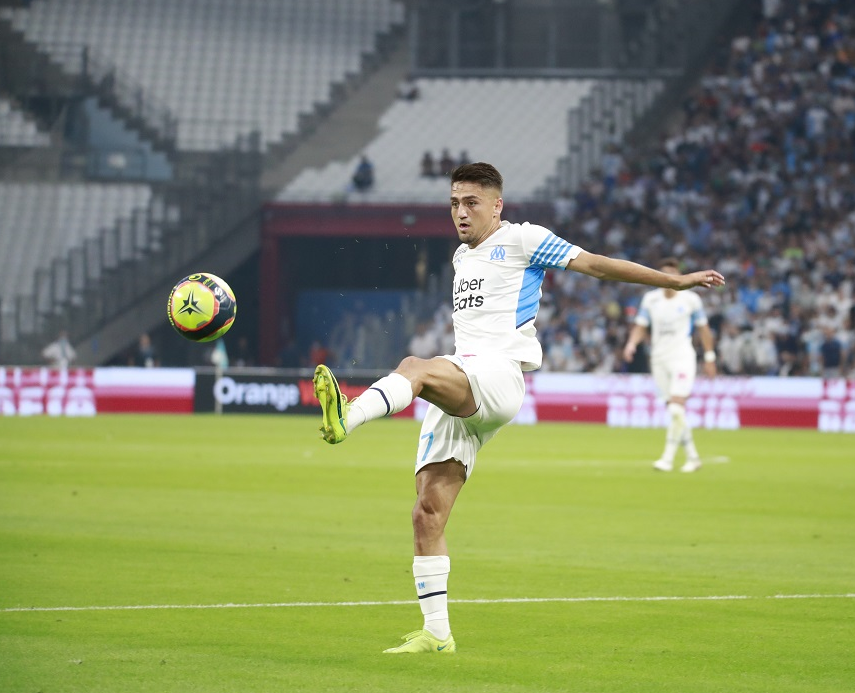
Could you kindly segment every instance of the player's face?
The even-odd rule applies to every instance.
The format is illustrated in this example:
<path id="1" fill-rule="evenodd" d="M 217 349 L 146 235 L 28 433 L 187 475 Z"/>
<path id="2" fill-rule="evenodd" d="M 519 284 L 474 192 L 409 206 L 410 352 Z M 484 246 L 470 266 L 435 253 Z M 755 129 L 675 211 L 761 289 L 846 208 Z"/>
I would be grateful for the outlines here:
<path id="1" fill-rule="evenodd" d="M 451 211 L 460 241 L 467 244 L 472 248 L 476 246 L 499 227 L 501 222 L 500 215 L 503 205 L 503 201 L 494 188 L 486 188 L 477 183 L 467 182 L 454 182 L 451 189 Z"/>

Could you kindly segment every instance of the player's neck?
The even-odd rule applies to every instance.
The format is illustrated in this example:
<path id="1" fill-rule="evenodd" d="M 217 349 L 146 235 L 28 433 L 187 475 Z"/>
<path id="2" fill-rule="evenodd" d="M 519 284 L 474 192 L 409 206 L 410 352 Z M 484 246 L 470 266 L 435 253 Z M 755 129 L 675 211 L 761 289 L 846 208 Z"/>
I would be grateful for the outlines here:
<path id="1" fill-rule="evenodd" d="M 468 244 L 470 249 L 475 249 L 496 232 L 501 226 L 501 219 L 497 218 L 495 221 L 493 226 L 481 236 L 478 240 L 473 243 Z"/>
<path id="2" fill-rule="evenodd" d="M 677 295 L 678 292 L 676 290 L 668 288 L 663 288 L 664 295 L 666 299 L 670 299 Z"/>

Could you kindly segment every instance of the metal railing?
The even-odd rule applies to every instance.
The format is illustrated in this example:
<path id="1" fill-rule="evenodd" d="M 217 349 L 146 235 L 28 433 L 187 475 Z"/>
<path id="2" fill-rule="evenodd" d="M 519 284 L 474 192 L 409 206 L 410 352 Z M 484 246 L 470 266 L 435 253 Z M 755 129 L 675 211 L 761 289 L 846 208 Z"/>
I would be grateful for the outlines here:
<path id="1" fill-rule="evenodd" d="M 82 341 L 125 311 L 132 309 L 137 301 L 150 295 L 151 290 L 180 271 L 203 252 L 234 231 L 260 208 L 261 198 L 256 175 L 237 181 L 223 172 L 223 158 L 246 156 L 240 153 L 223 153 L 215 166 L 213 162 L 203 184 L 191 182 L 154 186 L 154 193 L 147 207 L 139 208 L 36 271 L 31 288 L 14 297 L 7 297 L 0 312 L 0 352 L 7 363 L 37 363 L 41 347 L 53 338 L 59 329 L 66 329 L 72 342 Z"/>
<path id="2" fill-rule="evenodd" d="M 85 44 L 65 42 L 47 42 L 39 44 L 39 48 L 46 52 L 54 62 L 58 63 L 63 71 L 81 80 L 81 88 L 91 87 L 105 95 L 111 96 L 132 118 L 136 119 L 152 130 L 162 141 L 170 146 L 174 146 L 177 132 L 177 120 L 168 107 L 149 92 L 130 75 L 90 46 Z"/>
<path id="3" fill-rule="evenodd" d="M 566 124 L 568 145 L 565 155 L 558 160 L 556 171 L 535 194 L 534 198 L 542 202 L 550 202 L 567 191 L 577 190 L 582 182 L 596 169 L 600 167 L 604 156 L 612 144 L 621 142 L 653 105 L 667 83 L 661 79 L 605 79 L 595 82 L 590 92 L 580 100 L 579 105 L 568 111 Z"/>
<path id="4" fill-rule="evenodd" d="M 247 119 L 215 119 L 183 118 L 179 121 L 176 137 L 178 147 L 184 151 L 210 151 L 226 149 L 244 152 L 258 152 L 263 150 L 264 146 L 261 133 L 261 125 L 257 120 Z"/>
<path id="5" fill-rule="evenodd" d="M 261 147 L 260 122 L 252 119 L 194 118 L 179 118 L 170 108 L 132 75 L 90 46 L 77 42 L 47 42 L 36 45 L 27 42 L 25 38 L 5 27 L 10 46 L 0 44 L 0 87 L 26 102 L 49 95 L 56 96 L 59 110 L 64 110 L 67 98 L 76 99 L 96 95 L 134 128 L 141 131 L 145 139 L 153 139 L 158 147 L 173 156 L 179 148 L 186 151 L 214 151 L 222 149 L 256 150 Z"/>

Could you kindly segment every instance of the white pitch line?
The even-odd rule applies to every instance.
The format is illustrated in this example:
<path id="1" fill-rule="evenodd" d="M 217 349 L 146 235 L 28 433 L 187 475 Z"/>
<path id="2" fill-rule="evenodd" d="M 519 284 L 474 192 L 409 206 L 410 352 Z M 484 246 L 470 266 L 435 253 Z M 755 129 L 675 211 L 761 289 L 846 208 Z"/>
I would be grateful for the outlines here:
<path id="1" fill-rule="evenodd" d="M 392 600 L 385 601 L 307 602 L 195 604 L 181 605 L 125 605 L 103 606 L 17 607 L 0 608 L 0 613 L 27 612 L 74 612 L 99 611 L 230 609 L 269 608 L 346 607 L 414 605 L 416 600 Z M 777 600 L 824 599 L 855 599 L 855 592 L 842 594 L 781 594 L 760 596 L 748 595 L 670 596 L 629 597 L 625 596 L 590 597 L 514 598 L 486 599 L 450 599 L 449 604 L 492 604 L 630 602 L 697 601 Z"/>

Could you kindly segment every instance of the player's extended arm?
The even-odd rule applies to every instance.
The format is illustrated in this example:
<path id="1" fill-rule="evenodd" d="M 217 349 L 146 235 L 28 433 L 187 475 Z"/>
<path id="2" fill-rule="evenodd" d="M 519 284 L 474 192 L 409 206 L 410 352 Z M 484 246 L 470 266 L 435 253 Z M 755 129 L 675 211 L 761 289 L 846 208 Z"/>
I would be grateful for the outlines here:
<path id="1" fill-rule="evenodd" d="M 725 281 L 723 276 L 715 270 L 707 270 L 680 275 L 670 274 L 649 268 L 633 262 L 582 251 L 576 258 L 570 261 L 567 268 L 599 279 L 621 281 L 677 290 L 683 290 L 699 286 L 706 288 L 723 285 Z"/>
<path id="2" fill-rule="evenodd" d="M 627 343 L 623 351 L 623 357 L 626 362 L 632 362 L 634 358 L 637 347 L 646 337 L 647 331 L 646 327 L 635 323 L 632 327 Z"/>
<path id="3" fill-rule="evenodd" d="M 714 336 L 709 325 L 703 325 L 698 327 L 698 335 L 704 350 L 704 362 L 703 366 L 705 374 L 709 377 L 715 377 L 716 373 L 716 354 L 714 348 Z"/>

